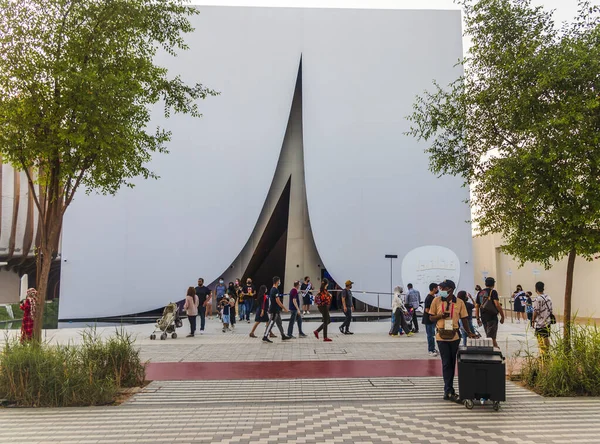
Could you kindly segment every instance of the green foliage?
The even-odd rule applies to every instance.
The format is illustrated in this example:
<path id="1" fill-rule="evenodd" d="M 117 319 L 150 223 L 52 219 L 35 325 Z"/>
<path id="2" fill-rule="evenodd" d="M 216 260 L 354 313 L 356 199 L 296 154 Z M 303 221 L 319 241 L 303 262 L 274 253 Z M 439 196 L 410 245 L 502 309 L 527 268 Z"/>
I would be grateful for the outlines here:
<path id="1" fill-rule="evenodd" d="M 600 338 L 600 329 L 596 326 L 591 324 L 585 325 L 572 324 L 570 331 L 570 347 L 567 347 L 564 337 L 557 332 L 553 332 L 550 349 L 543 355 L 539 356 L 527 352 L 522 370 L 522 379 L 529 388 L 545 396 L 600 396 Z"/>
<path id="2" fill-rule="evenodd" d="M 600 8 L 581 1 L 579 15 L 573 23 L 556 28 L 551 12 L 532 6 L 530 0 L 460 0 L 465 12 L 466 36 L 472 39 L 472 47 L 462 64 L 465 74 L 446 88 L 435 84 L 434 90 L 417 98 L 409 134 L 429 142 L 430 166 L 434 173 L 461 176 L 472 189 L 474 221 L 481 234 L 502 233 L 504 241 L 503 250 L 521 261 L 539 262 L 549 267 L 552 259 L 559 260 L 572 251 L 590 260 L 600 251 L 600 96 Z"/>
<path id="3" fill-rule="evenodd" d="M 159 48 L 173 55 L 187 48 L 182 35 L 194 31 L 187 18 L 198 13 L 197 9 L 179 0 L 0 0 L 0 153 L 16 167 L 26 170 L 30 168 L 39 173 L 38 179 L 42 185 L 52 186 L 54 179 L 61 185 L 56 197 L 63 199 L 66 208 L 80 183 L 87 189 L 113 194 L 123 185 L 132 185 L 130 179 L 136 177 L 157 177 L 145 166 L 154 152 L 166 152 L 165 143 L 170 140 L 170 133 L 158 128 L 152 133 L 147 132 L 151 116 L 150 107 L 159 102 L 164 103 L 165 116 L 172 111 L 200 116 L 196 101 L 216 93 L 200 84 L 188 86 L 179 77 L 169 78 L 166 68 L 156 65 L 153 59 Z"/>
<path id="4" fill-rule="evenodd" d="M 145 375 L 145 366 L 140 362 L 139 351 L 135 349 L 130 335 L 118 331 L 114 337 L 103 340 L 92 330 L 84 333 L 83 345 L 52 346 L 45 343 L 31 343 L 22 345 L 16 340 L 7 342 L 0 356 L 0 397 L 20 406 L 43 407 L 54 407 L 96 405 L 111 403 L 115 400 L 120 388 L 138 386 L 143 383 Z"/>

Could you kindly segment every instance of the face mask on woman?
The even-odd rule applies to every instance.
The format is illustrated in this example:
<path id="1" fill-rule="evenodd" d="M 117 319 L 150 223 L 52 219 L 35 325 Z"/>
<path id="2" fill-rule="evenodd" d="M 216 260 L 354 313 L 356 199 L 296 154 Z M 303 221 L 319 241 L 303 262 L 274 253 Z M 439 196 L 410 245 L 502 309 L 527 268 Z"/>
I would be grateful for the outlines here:
<path id="1" fill-rule="evenodd" d="M 442 299 L 443 300 L 445 300 L 448 296 L 448 292 L 446 291 L 440 290 L 438 294 Z"/>

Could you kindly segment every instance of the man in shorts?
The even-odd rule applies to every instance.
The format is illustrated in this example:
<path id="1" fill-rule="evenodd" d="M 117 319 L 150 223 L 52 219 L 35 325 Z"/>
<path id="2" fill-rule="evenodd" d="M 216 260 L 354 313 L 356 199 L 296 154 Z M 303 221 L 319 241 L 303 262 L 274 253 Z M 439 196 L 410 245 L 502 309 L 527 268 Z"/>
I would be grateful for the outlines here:
<path id="1" fill-rule="evenodd" d="M 505 319 L 503 309 L 499 302 L 499 297 L 497 292 L 494 288 L 495 284 L 495 279 L 491 277 L 487 277 L 485 282 L 486 288 L 477 295 L 475 308 L 477 321 L 479 326 L 483 325 L 487 338 L 492 338 L 494 347 L 498 347 L 497 339 L 498 323 L 503 324 Z M 500 315 L 500 320 L 498 320 L 498 315 Z"/>

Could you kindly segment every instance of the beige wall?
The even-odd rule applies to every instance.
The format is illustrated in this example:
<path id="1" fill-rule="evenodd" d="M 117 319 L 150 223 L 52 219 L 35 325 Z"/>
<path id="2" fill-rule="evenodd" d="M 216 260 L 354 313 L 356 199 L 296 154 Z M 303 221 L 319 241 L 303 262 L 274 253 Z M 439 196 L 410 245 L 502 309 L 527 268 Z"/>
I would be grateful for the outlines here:
<path id="1" fill-rule="evenodd" d="M 6 269 L 0 269 L 0 304 L 11 303 L 19 303 L 20 279 L 18 274 L 14 272 L 5 270 Z"/>
<path id="2" fill-rule="evenodd" d="M 535 292 L 535 282 L 540 281 L 545 283 L 546 293 L 552 298 L 556 313 L 562 314 L 564 305 L 564 294 L 566 279 L 566 258 L 553 264 L 552 268 L 546 271 L 541 264 L 527 263 L 520 267 L 517 261 L 499 251 L 501 240 L 501 235 L 489 235 L 475 238 L 473 240 L 475 275 L 475 282 L 483 286 L 484 272 L 497 279 L 497 287 L 501 296 L 510 296 L 515 289 L 517 284 L 521 284 L 524 290 Z M 575 264 L 574 283 L 572 304 L 573 313 L 577 313 L 579 317 L 591 317 L 600 318 L 600 299 L 594 290 L 600 279 L 600 261 L 587 262 L 582 258 L 578 257 Z"/>

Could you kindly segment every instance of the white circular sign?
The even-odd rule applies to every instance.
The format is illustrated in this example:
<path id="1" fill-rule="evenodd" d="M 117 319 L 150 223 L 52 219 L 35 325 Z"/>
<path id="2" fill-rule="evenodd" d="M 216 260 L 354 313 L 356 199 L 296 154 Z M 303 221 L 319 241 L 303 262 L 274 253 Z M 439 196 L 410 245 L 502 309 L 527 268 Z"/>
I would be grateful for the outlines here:
<path id="1" fill-rule="evenodd" d="M 424 300 L 425 296 L 429 291 L 429 283 L 439 283 L 446 279 L 453 280 L 458 288 L 460 277 L 460 262 L 456 253 L 448 248 L 440 246 L 423 246 L 412 250 L 405 255 L 402 264 L 402 281 L 405 288 L 408 283 L 412 283 L 414 287 L 421 293 L 421 299 Z"/>

